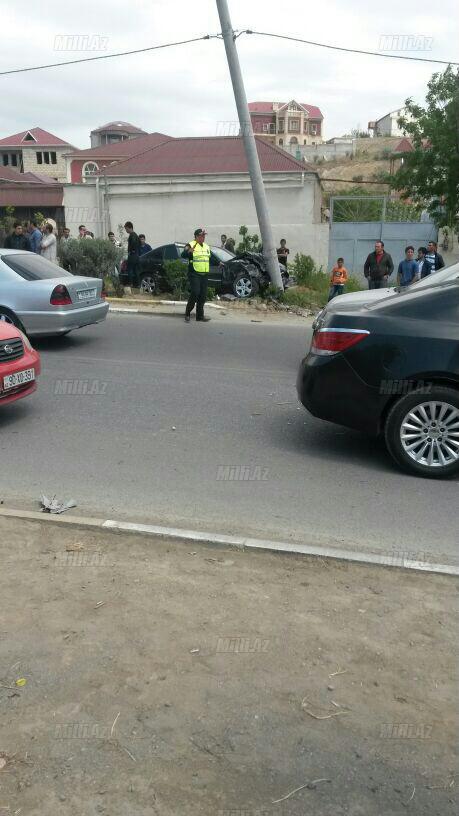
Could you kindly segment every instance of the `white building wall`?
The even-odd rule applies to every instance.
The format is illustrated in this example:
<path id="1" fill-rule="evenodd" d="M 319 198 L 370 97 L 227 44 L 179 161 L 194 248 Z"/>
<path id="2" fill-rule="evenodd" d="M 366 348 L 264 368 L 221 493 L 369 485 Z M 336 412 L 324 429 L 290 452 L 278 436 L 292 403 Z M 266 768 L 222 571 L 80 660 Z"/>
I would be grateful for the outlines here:
<path id="1" fill-rule="evenodd" d="M 97 236 L 105 236 L 110 227 L 117 235 L 119 225 L 128 220 L 133 222 L 135 231 L 145 233 L 148 243 L 154 246 L 175 241 L 189 241 L 197 227 L 204 227 L 208 232 L 208 243 L 219 244 L 222 232 L 238 241 L 238 232 L 241 225 L 247 226 L 251 234 L 259 232 L 250 184 L 247 175 L 221 177 L 180 177 L 167 179 L 149 178 L 130 179 L 114 178 L 109 181 L 109 208 L 104 203 L 104 181 L 100 179 L 99 202 L 95 182 L 64 186 L 64 200 L 66 223 L 73 235 L 77 234 L 78 225 L 82 223 Z M 310 254 L 318 264 L 326 266 L 328 259 L 328 224 L 320 224 L 320 188 L 315 175 L 305 175 L 303 183 L 300 174 L 284 175 L 276 174 L 277 178 L 266 180 L 268 203 L 276 242 L 285 237 L 292 256 L 297 252 Z"/>

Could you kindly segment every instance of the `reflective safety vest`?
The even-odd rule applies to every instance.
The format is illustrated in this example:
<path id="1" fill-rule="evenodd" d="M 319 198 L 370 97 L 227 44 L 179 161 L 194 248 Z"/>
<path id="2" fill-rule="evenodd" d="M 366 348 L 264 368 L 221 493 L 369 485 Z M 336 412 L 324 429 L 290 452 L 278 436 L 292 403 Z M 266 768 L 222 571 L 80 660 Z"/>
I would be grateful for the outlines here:
<path id="1" fill-rule="evenodd" d="M 192 262 L 194 271 L 201 274 L 208 274 L 210 270 L 210 259 L 211 251 L 209 246 L 205 243 L 201 244 L 195 241 L 190 243 L 192 250 Z"/>

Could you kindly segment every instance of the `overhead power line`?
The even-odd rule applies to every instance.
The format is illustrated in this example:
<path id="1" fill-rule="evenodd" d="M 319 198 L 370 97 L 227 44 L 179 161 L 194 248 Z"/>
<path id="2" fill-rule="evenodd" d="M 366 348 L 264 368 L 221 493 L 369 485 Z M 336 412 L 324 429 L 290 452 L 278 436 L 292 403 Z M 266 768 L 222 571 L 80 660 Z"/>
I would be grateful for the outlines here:
<path id="1" fill-rule="evenodd" d="M 15 74 L 19 73 L 28 72 L 63 66 L 119 57 L 142 53 L 184 45 L 217 37 L 219 35 L 204 35 L 204 36 L 182 41 L 164 44 L 128 51 L 101 55 L 90 57 L 76 59 L 62 62 L 37 66 L 14 69 L 0 72 L 0 76 Z"/>
<path id="2" fill-rule="evenodd" d="M 222 33 L 211 35 L 207 34 L 200 37 L 127 51 L 81 58 L 60 62 L 0 71 L 0 76 L 4 76 L 53 68 L 121 57 L 175 47 L 212 39 L 222 39 Z M 234 35 L 238 37 L 244 34 L 248 34 L 290 41 L 325 49 L 355 54 L 379 57 L 386 59 L 393 59 L 446 65 L 459 66 L 459 62 L 445 60 L 431 59 L 423 57 L 415 57 L 349 48 L 311 41 L 287 35 L 245 29 L 236 31 Z"/>
<path id="3" fill-rule="evenodd" d="M 404 60 L 458 66 L 459 62 L 444 60 L 432 59 L 421 57 L 413 57 L 395 54 L 389 54 L 373 51 L 349 48 L 310 41 L 299 38 L 286 35 L 263 32 L 248 29 L 239 33 L 251 34 L 296 42 L 316 47 L 321 48 L 350 53 L 373 56 L 384 58 Z"/>

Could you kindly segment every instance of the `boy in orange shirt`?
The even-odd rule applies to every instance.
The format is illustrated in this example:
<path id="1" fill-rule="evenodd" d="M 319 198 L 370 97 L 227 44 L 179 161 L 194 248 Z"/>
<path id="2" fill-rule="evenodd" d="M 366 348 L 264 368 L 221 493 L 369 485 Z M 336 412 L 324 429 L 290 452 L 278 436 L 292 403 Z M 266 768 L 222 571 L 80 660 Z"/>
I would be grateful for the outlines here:
<path id="1" fill-rule="evenodd" d="M 337 264 L 333 267 L 330 280 L 331 284 L 328 301 L 329 301 L 334 297 L 343 293 L 345 285 L 348 279 L 348 273 L 344 265 L 344 259 L 341 257 L 337 259 Z"/>

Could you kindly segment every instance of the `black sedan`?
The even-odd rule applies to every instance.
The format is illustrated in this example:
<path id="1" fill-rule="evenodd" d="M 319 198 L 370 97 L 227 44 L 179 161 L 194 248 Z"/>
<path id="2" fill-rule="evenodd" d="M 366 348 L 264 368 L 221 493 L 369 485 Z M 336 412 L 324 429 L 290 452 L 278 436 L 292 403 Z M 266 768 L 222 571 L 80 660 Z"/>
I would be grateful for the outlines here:
<path id="1" fill-rule="evenodd" d="M 331 309 L 325 309 L 316 320 L 310 351 L 301 363 L 297 383 L 299 397 L 304 406 L 316 417 L 376 435 L 384 434 L 387 448 L 398 464 L 410 473 L 433 478 L 443 478 L 459 471 L 459 267 L 458 263 L 455 276 L 433 276 L 430 284 L 392 293 L 372 303 L 349 302 L 340 308 L 336 298 Z"/>
<path id="2" fill-rule="evenodd" d="M 263 272 L 258 265 L 246 259 L 238 257 L 224 249 L 211 246 L 210 269 L 208 279 L 209 287 L 215 289 L 216 293 L 228 292 L 239 298 L 247 298 L 256 295 L 260 289 L 269 285 L 269 278 Z M 142 256 L 139 261 L 139 281 L 141 291 L 153 294 L 170 291 L 164 267 L 165 261 L 181 261 L 187 266 L 189 261 L 181 256 L 186 244 L 176 242 L 156 248 Z M 126 266 L 122 265 L 120 278 L 122 282 L 126 283 Z"/>

